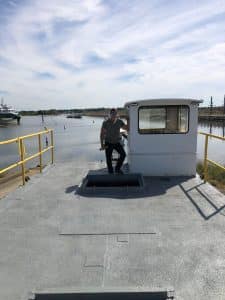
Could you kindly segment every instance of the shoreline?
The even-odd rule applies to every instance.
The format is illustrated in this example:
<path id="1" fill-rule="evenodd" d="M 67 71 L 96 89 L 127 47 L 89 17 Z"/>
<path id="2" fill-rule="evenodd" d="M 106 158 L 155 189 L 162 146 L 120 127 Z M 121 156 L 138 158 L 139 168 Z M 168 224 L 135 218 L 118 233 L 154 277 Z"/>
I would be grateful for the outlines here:
<path id="1" fill-rule="evenodd" d="M 219 122 L 225 121 L 225 114 L 208 114 L 210 113 L 205 114 L 199 111 L 198 116 L 198 121 L 205 121 L 212 122 L 221 121 Z M 108 109 L 103 110 L 102 109 L 98 110 L 83 110 L 85 111 L 79 110 L 79 112 L 82 116 L 93 117 L 103 117 L 101 118 L 107 117 L 109 113 L 109 109 L 107 110 Z M 123 109 L 118 109 L 118 114 L 120 118 L 126 118 L 127 116 L 127 114 L 125 110 Z M 60 112 L 56 114 L 46 113 L 42 116 L 52 116 L 66 115 L 70 113 L 68 112 Z M 40 114 L 34 114 L 27 112 L 29 113 L 22 114 L 21 113 L 22 117 L 27 116 L 31 117 L 34 116 L 41 116 Z M 0 126 L 5 127 L 3 126 L 7 126 L 7 123 L 0 123 Z"/>

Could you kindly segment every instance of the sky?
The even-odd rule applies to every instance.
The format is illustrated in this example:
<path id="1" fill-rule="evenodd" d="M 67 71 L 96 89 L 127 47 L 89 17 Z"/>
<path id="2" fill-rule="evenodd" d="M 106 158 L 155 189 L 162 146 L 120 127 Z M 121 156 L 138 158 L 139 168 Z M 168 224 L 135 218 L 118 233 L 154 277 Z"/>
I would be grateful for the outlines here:
<path id="1" fill-rule="evenodd" d="M 225 92 L 225 0 L 119 0 L 0 0 L 0 98 L 4 98 L 5 102 L 20 110 L 87 108 L 92 107 L 122 107 L 126 101 L 156 98 L 191 98 L 204 100 L 204 106 L 208 106 L 211 95 L 215 105 L 222 105 Z"/>

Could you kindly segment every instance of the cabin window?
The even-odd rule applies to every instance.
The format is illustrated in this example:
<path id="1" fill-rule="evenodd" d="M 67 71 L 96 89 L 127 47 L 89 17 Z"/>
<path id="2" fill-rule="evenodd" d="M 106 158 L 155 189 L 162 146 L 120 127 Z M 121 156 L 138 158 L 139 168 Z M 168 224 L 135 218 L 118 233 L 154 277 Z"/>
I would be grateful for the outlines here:
<path id="1" fill-rule="evenodd" d="M 139 133 L 144 134 L 152 134 L 183 133 L 187 133 L 189 125 L 189 107 L 185 105 L 171 105 L 169 106 L 153 106 L 143 107 L 145 106 L 139 108 Z"/>

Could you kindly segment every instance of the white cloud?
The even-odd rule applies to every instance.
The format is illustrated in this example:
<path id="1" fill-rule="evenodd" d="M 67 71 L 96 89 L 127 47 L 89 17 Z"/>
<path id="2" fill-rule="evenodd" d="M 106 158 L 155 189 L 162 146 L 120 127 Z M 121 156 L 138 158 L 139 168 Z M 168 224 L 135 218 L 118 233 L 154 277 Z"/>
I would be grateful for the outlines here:
<path id="1" fill-rule="evenodd" d="M 58 0 L 52 1 L 35 0 L 23 2 L 19 5 L 15 1 L 11 6 L 11 13 L 5 16 L 1 24 L 0 47 L 0 71 L 1 81 L 0 90 L 5 90 L 9 92 L 5 100 L 20 109 L 59 108 L 121 105 L 129 99 L 175 96 L 203 98 L 207 98 L 211 95 L 217 97 L 219 105 L 223 98 L 225 73 L 225 44 L 224 40 L 225 18 L 225 3 L 221 1 L 178 2 L 152 1 L 110 1 L 90 0 L 74 1 Z M 33 74 L 48 74 L 42 78 Z"/>

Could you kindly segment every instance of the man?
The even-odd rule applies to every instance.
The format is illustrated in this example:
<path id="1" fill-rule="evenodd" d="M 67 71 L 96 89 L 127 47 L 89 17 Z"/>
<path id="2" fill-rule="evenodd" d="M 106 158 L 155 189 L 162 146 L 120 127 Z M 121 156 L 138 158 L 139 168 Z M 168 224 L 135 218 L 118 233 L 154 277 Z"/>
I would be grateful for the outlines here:
<path id="1" fill-rule="evenodd" d="M 122 120 L 117 117 L 117 110 L 113 107 L 110 112 L 109 118 L 103 122 L 100 135 L 101 146 L 101 150 L 105 150 L 107 167 L 109 173 L 113 173 L 112 160 L 112 153 L 114 149 L 119 153 L 119 158 L 116 165 L 115 170 L 115 172 L 119 174 L 123 174 L 122 170 L 121 169 L 123 163 L 126 156 L 126 154 L 120 142 L 121 141 L 120 130 L 121 128 L 125 130 L 128 130 L 128 125 L 125 124 Z"/>

